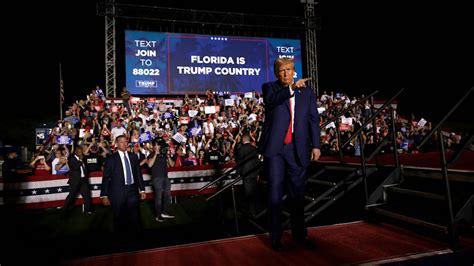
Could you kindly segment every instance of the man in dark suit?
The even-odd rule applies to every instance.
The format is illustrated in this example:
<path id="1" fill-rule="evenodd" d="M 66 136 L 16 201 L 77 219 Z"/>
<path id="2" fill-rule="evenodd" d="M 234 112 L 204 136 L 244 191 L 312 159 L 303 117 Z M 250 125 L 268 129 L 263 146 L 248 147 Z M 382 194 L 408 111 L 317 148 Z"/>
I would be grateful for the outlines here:
<path id="1" fill-rule="evenodd" d="M 144 183 L 137 156 L 127 151 L 129 142 L 125 135 L 121 135 L 116 138 L 115 142 L 117 145 L 117 151 L 106 159 L 104 167 L 101 191 L 101 198 L 104 205 L 112 207 L 114 222 L 114 228 L 116 232 L 137 234 L 141 234 L 142 230 L 141 225 L 139 207 L 140 200 L 144 200 L 146 196 Z"/>
<path id="2" fill-rule="evenodd" d="M 257 205 L 257 184 L 259 172 L 259 167 L 260 161 L 258 155 L 257 148 L 251 144 L 251 138 L 249 134 L 244 134 L 242 137 L 242 142 L 240 146 L 236 146 L 234 156 L 235 154 L 235 160 L 238 165 L 237 171 L 242 177 L 244 188 L 246 204 L 247 204 L 249 215 L 253 217 L 256 213 Z"/>
<path id="3" fill-rule="evenodd" d="M 3 188 L 3 195 L 4 203 L 5 207 L 9 210 L 14 210 L 15 204 L 17 199 L 15 196 L 15 190 L 17 190 L 16 185 L 21 180 L 18 180 L 19 177 L 17 172 L 18 168 L 18 152 L 11 150 L 6 153 L 4 161 L 1 167 L 2 168 Z"/>
<path id="4" fill-rule="evenodd" d="M 269 182 L 270 236 L 273 250 L 280 250 L 284 248 L 281 242 L 282 228 L 281 215 L 283 194 L 287 193 L 290 205 L 290 217 L 293 239 L 304 244 L 307 248 L 315 246 L 307 237 L 307 230 L 304 220 L 304 198 L 306 179 L 305 175 L 307 166 L 310 164 L 310 160 L 317 160 L 320 155 L 320 140 L 319 117 L 316 100 L 313 90 L 304 84 L 309 78 L 298 80 L 295 84 L 294 79 L 295 70 L 293 58 L 279 58 L 274 63 L 274 73 L 278 80 L 266 83 L 262 86 L 265 108 L 265 120 L 259 144 L 259 152 L 264 155 L 264 169 Z"/>
<path id="5" fill-rule="evenodd" d="M 91 192 L 89 186 L 88 174 L 87 169 L 83 161 L 83 151 L 82 147 L 78 146 L 74 148 L 74 154 L 70 155 L 67 161 L 69 168 L 68 177 L 69 175 L 68 183 L 70 186 L 70 191 L 68 195 L 65 200 L 63 208 L 67 213 L 73 206 L 75 200 L 78 193 L 80 193 L 83 199 L 84 203 L 84 212 L 88 214 L 92 214 L 91 209 Z"/>

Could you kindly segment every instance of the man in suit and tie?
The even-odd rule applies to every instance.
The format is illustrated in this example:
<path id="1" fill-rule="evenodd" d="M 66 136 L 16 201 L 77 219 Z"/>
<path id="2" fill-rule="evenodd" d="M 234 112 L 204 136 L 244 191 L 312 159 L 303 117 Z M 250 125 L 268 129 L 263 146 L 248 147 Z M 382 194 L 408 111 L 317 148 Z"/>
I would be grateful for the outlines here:
<path id="1" fill-rule="evenodd" d="M 84 212 L 88 214 L 92 214 L 91 209 L 91 194 L 89 186 L 88 174 L 87 169 L 83 161 L 83 149 L 80 145 L 74 148 L 74 154 L 70 155 L 67 162 L 69 168 L 68 177 L 69 175 L 68 183 L 70 186 L 70 191 L 64 203 L 63 209 L 67 212 L 72 208 L 75 200 L 78 193 L 80 193 L 83 199 L 84 203 Z"/>
<path id="2" fill-rule="evenodd" d="M 309 78 L 301 79 L 294 83 L 294 60 L 290 58 L 279 58 L 274 63 L 274 73 L 278 80 L 266 83 L 262 86 L 265 108 L 265 119 L 262 133 L 259 143 L 259 152 L 264 155 L 264 168 L 269 184 L 270 236 L 273 249 L 279 251 L 284 248 L 281 242 L 282 232 L 282 223 L 281 219 L 282 205 L 282 198 L 286 191 L 289 201 L 291 226 L 293 239 L 308 248 L 314 247 L 313 242 L 307 238 L 307 230 L 304 220 L 304 198 L 306 179 L 305 175 L 307 166 L 310 164 L 310 160 L 317 160 L 320 155 L 320 140 L 319 117 L 316 100 L 313 90 L 304 84 Z"/>
<path id="3" fill-rule="evenodd" d="M 251 142 L 251 138 L 249 134 L 243 134 L 241 140 L 242 138 L 242 143 L 235 147 L 235 160 L 238 165 L 237 172 L 242 176 L 244 188 L 245 198 L 245 202 L 248 208 L 249 215 L 252 217 L 256 215 L 257 207 L 258 206 L 257 183 L 259 174 L 259 170 L 258 172 L 260 162 L 258 153 L 256 148 Z"/>
<path id="4" fill-rule="evenodd" d="M 139 162 L 137 157 L 128 151 L 128 141 L 127 136 L 122 135 L 117 137 L 115 141 L 118 151 L 107 158 L 104 166 L 101 192 L 100 196 L 104 205 L 112 207 L 114 222 L 114 229 L 116 232 L 137 234 L 142 234 L 139 207 L 140 200 L 144 200 L 146 196 L 144 182 L 140 168 Z"/>

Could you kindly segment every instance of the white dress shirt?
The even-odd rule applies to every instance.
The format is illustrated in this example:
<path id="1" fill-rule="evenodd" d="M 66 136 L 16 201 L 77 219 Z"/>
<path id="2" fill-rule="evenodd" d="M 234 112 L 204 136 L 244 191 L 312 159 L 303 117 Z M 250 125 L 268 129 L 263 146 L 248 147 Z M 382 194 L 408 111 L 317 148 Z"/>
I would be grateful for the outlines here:
<path id="1" fill-rule="evenodd" d="M 294 120 L 295 104 L 295 91 L 291 88 L 291 84 L 289 87 L 290 95 L 292 95 L 293 96 L 289 99 L 291 103 L 291 117 L 292 129 L 292 133 L 294 133 Z"/>
<path id="2" fill-rule="evenodd" d="M 127 178 L 126 169 L 126 163 L 124 157 L 125 155 L 130 163 L 130 168 L 131 166 L 131 162 L 130 157 L 129 157 L 127 152 L 118 151 L 118 152 L 120 156 L 123 167 L 124 181 L 125 185 L 126 183 L 126 176 Z M 131 184 L 133 184 L 134 183 L 133 172 L 132 168 L 131 167 L 132 180 Z"/>
<path id="3" fill-rule="evenodd" d="M 84 164 L 80 158 L 76 155 L 74 155 L 77 160 L 81 163 L 80 170 L 81 168 L 81 178 L 84 178 L 85 176 Z"/>

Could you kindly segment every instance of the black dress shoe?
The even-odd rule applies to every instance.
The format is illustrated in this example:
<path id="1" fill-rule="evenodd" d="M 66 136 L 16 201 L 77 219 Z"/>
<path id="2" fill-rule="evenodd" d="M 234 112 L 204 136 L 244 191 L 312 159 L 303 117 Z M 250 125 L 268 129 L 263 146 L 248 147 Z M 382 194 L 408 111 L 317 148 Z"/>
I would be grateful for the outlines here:
<path id="1" fill-rule="evenodd" d="M 283 250 L 283 246 L 281 242 L 279 241 L 272 241 L 271 245 L 273 250 L 277 251 L 281 251 Z"/>
<path id="2" fill-rule="evenodd" d="M 307 249 L 315 249 L 316 247 L 315 243 L 313 241 L 306 237 L 303 237 L 299 238 L 294 238 L 294 240 L 302 245 Z"/>

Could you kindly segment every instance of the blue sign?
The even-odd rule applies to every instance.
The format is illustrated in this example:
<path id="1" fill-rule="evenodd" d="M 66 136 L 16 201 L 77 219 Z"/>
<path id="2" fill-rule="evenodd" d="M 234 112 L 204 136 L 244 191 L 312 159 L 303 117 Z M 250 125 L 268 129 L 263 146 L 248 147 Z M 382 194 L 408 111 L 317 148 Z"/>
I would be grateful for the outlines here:
<path id="1" fill-rule="evenodd" d="M 132 31 L 125 31 L 126 65 L 126 86 L 130 93 L 136 95 L 203 93 L 208 89 L 219 91 L 240 92 L 261 91 L 262 83 L 276 79 L 273 72 L 273 62 L 277 59 L 283 57 L 290 57 L 295 59 L 295 79 L 302 78 L 302 64 L 300 40 L 291 39 L 259 38 L 232 36 L 222 36 Z"/>

